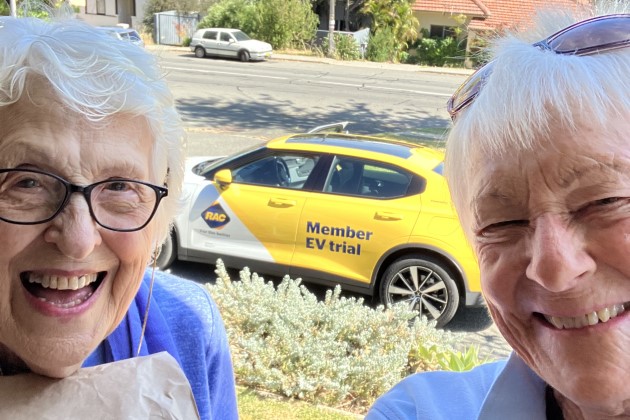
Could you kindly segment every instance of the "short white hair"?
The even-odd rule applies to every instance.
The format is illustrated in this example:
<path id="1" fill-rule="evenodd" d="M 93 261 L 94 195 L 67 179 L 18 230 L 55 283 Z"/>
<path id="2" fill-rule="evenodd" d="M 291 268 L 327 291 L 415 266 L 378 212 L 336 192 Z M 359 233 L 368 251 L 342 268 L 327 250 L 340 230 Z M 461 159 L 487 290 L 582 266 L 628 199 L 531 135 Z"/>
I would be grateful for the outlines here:
<path id="1" fill-rule="evenodd" d="M 64 17 L 54 17 L 50 22 L 32 18 L 0 17 L 0 108 L 14 103 L 26 96 L 34 99 L 38 96 L 29 87 L 34 78 L 41 79 L 52 88 L 64 106 L 95 123 L 120 113 L 145 118 L 154 138 L 151 174 L 155 183 L 167 183 L 169 194 L 162 202 L 156 214 L 156 244 L 161 243 L 168 233 L 173 218 L 178 210 L 184 173 L 184 131 L 173 101 L 173 97 L 159 68 L 156 57 L 141 47 L 128 42 L 117 41 L 105 32 L 75 19 Z"/>
<path id="2" fill-rule="evenodd" d="M 550 123 L 561 123 L 570 129 L 575 126 L 575 119 L 588 115 L 591 123 L 603 127 L 611 117 L 630 114 L 630 47 L 586 56 L 563 55 L 533 47 L 532 43 L 539 41 L 568 26 L 589 17 L 617 13 L 630 13 L 629 1 L 607 1 L 577 12 L 543 11 L 536 16 L 534 28 L 522 33 L 512 33 L 495 41 L 490 50 L 494 62 L 492 72 L 475 100 L 458 114 L 455 123 L 448 136 L 446 151 L 445 172 L 454 202 L 465 229 L 469 234 L 471 202 L 468 180 L 474 170 L 469 158 L 474 155 L 499 159 L 506 154 L 535 147 L 534 138 L 549 132 Z"/>

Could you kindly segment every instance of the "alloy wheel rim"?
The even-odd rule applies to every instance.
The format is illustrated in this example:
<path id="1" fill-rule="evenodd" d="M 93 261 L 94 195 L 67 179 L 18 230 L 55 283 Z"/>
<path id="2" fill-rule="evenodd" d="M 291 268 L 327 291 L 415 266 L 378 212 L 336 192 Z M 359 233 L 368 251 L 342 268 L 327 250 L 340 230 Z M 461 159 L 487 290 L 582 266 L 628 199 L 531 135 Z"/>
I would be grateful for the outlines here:
<path id="1" fill-rule="evenodd" d="M 391 303 L 404 302 L 408 304 L 410 309 L 416 311 L 425 316 L 430 320 L 437 319 L 445 311 L 448 301 L 448 291 L 445 282 L 440 275 L 433 270 L 426 267 L 414 265 L 403 269 L 395 273 L 393 281 L 389 284 L 388 292 Z"/>

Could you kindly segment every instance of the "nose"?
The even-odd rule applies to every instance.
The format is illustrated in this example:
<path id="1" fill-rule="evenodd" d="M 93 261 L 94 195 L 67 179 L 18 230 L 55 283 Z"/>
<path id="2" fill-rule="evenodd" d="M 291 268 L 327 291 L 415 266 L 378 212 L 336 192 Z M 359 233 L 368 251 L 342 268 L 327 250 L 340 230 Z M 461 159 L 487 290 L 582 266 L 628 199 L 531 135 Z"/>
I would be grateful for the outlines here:
<path id="1" fill-rule="evenodd" d="M 586 244 L 583 235 L 575 226 L 571 226 L 568 220 L 560 215 L 546 213 L 535 220 L 535 228 L 531 238 L 531 257 L 525 273 L 528 278 L 538 283 L 549 291 L 558 292 L 571 289 L 587 274 L 593 272 L 595 268 L 595 262 L 586 249 Z"/>
<path id="2" fill-rule="evenodd" d="M 44 235 L 45 240 L 50 243 L 54 243 L 63 254 L 73 259 L 80 260 L 85 258 L 92 253 L 95 247 L 101 244 L 102 240 L 98 226 L 92 217 L 90 213 L 88 205 L 84 197 L 79 194 L 75 194 L 67 205 L 63 210 L 51 223 Z"/>

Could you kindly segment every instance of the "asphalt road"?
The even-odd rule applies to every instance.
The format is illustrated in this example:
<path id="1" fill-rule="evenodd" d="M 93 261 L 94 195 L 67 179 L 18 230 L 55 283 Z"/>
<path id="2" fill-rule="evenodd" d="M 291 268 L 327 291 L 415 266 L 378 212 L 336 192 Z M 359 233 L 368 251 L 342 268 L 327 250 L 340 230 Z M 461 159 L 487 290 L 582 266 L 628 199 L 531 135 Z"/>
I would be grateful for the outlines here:
<path id="1" fill-rule="evenodd" d="M 289 133 L 303 132 L 319 125 L 342 121 L 351 121 L 350 130 L 361 135 L 383 133 L 411 138 L 440 137 L 450 125 L 445 103 L 449 96 L 465 78 L 467 74 L 455 73 L 444 74 L 420 71 L 414 66 L 366 63 L 336 63 L 316 61 L 286 61 L 274 60 L 245 63 L 232 60 L 204 58 L 199 60 L 186 50 L 159 50 L 158 54 L 189 135 L 188 155 L 213 155 L 220 151 L 232 152 Z"/>
<path id="2" fill-rule="evenodd" d="M 273 60 L 257 63 L 243 63 L 231 60 L 211 59 L 198 59 L 186 50 L 159 50 L 159 55 L 188 134 L 188 156 L 231 154 L 278 136 L 294 132 L 302 132 L 321 124 L 343 121 L 351 121 L 349 128 L 352 132 L 364 134 L 386 133 L 414 139 L 438 138 L 449 127 L 450 121 L 444 105 L 447 98 L 465 78 L 467 74 L 426 72 L 412 66 L 366 63 L 323 62 L 284 60 Z M 494 359 L 506 356 L 510 350 L 489 317 L 485 308 L 468 308 L 460 311 L 446 328 L 461 336 L 458 345 L 462 349 L 471 344 L 480 346 L 480 356 Z M 215 281 L 212 265 L 178 262 L 172 268 L 173 273 L 202 283 Z M 322 294 L 323 290 L 311 285 L 313 293 Z"/>

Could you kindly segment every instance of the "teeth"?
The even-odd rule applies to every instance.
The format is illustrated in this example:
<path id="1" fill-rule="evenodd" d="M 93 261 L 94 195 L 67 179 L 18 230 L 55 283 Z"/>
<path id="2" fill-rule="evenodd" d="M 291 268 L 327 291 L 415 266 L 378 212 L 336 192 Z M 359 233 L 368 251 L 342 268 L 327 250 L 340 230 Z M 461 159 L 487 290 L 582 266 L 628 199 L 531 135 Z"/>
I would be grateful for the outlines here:
<path id="1" fill-rule="evenodd" d="M 555 327 L 558 329 L 568 329 L 581 328 L 587 326 L 592 326 L 600 323 L 604 323 L 616 317 L 625 312 L 625 307 L 626 305 L 630 306 L 630 302 L 623 304 L 618 304 L 577 317 L 559 317 L 544 315 L 545 319 Z"/>
<path id="2" fill-rule="evenodd" d="M 610 318 L 611 317 L 610 312 L 608 308 L 605 308 L 605 309 L 597 311 L 597 315 L 600 321 L 603 322 L 607 322 Z"/>
<path id="3" fill-rule="evenodd" d="M 97 281 L 97 273 L 88 274 L 80 276 L 65 277 L 57 276 L 51 276 L 31 273 L 28 280 L 31 283 L 38 283 L 43 287 L 58 290 L 77 290 Z"/>

